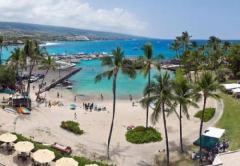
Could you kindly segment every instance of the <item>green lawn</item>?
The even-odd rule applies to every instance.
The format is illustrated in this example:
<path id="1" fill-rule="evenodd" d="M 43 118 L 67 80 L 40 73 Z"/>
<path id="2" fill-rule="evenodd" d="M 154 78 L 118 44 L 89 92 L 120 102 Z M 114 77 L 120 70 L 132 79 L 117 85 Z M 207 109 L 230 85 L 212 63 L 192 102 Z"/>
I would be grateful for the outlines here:
<path id="1" fill-rule="evenodd" d="M 224 102 L 224 111 L 223 115 L 219 121 L 216 126 L 222 128 L 226 129 L 226 139 L 227 137 L 230 141 L 230 148 L 231 150 L 235 150 L 240 148 L 240 101 L 239 101 L 235 99 L 230 95 L 225 94 L 221 93 L 221 96 Z"/>

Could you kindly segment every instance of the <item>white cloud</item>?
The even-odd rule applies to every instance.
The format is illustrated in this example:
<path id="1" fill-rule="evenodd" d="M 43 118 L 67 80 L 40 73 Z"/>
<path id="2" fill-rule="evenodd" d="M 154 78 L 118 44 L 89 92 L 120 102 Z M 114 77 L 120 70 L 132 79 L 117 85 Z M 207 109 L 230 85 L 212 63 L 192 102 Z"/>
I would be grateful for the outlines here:
<path id="1" fill-rule="evenodd" d="M 147 28 L 147 24 L 139 19 L 132 13 L 123 9 L 119 8 L 115 8 L 110 10 L 94 8 L 88 3 L 83 2 L 80 0 L 0 0 L 0 11 L 1 15 L 0 20 L 3 21 L 7 21 L 24 22 L 42 24 L 55 25 L 96 30 L 108 31 L 141 35 L 146 35 Z"/>

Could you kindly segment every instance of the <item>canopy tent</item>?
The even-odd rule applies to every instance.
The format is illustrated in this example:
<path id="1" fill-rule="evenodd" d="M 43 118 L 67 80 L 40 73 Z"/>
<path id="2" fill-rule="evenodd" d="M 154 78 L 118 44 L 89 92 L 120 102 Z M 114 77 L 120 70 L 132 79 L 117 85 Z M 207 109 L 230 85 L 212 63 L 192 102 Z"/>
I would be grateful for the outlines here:
<path id="1" fill-rule="evenodd" d="M 37 161 L 37 162 L 42 164 L 51 162 L 55 157 L 54 151 L 53 153 L 52 151 L 45 149 L 39 149 L 41 150 L 37 150 L 34 154 L 33 152 L 33 156 L 32 156 L 35 161 Z"/>
<path id="2" fill-rule="evenodd" d="M 226 90 L 230 90 L 238 88 L 240 88 L 240 84 L 234 83 L 230 84 L 222 84 L 222 85 L 225 89 Z"/>
<path id="3" fill-rule="evenodd" d="M 0 140 L 1 142 L 10 143 L 16 141 L 14 140 L 18 140 L 17 139 L 16 135 L 9 133 L 5 133 L 1 135 L 0 136 Z"/>
<path id="4" fill-rule="evenodd" d="M 201 137 L 202 143 L 202 147 L 205 148 L 209 149 L 215 146 L 219 141 L 219 140 L 220 139 L 216 138 L 205 136 L 202 135 Z M 198 138 L 193 144 L 197 146 L 200 146 L 200 139 Z"/>
<path id="5" fill-rule="evenodd" d="M 207 128 L 205 131 L 204 131 L 202 135 L 206 136 L 220 139 L 224 134 L 225 133 L 225 129 L 223 129 L 212 127 Z"/>
<path id="6" fill-rule="evenodd" d="M 27 153 L 31 151 L 33 148 L 34 150 L 34 146 L 33 143 L 26 141 L 22 141 L 17 143 L 14 145 L 16 151 L 21 152 Z"/>
<path id="7" fill-rule="evenodd" d="M 55 166 L 78 166 L 78 162 L 71 158 L 62 157 L 61 159 L 57 160 Z"/>

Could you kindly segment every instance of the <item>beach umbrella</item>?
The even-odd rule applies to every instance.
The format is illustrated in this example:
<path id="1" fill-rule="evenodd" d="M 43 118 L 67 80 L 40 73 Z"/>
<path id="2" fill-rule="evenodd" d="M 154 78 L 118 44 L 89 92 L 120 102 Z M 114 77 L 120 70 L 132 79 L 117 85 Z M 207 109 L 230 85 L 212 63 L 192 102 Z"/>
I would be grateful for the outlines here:
<path id="1" fill-rule="evenodd" d="M 38 150 L 34 153 L 33 154 L 32 158 L 39 163 L 42 164 L 51 162 L 55 157 L 55 156 L 54 152 L 51 151 L 47 149 L 41 149 L 39 150 Z"/>
<path id="2" fill-rule="evenodd" d="M 57 160 L 55 166 L 78 166 L 78 162 L 76 161 L 72 158 L 70 158 L 62 157 L 61 159 Z"/>
<path id="3" fill-rule="evenodd" d="M 21 152 L 27 153 L 34 149 L 34 147 L 33 143 L 26 141 L 22 141 L 17 143 L 14 145 L 16 151 Z"/>
<path id="4" fill-rule="evenodd" d="M 17 139 L 16 135 L 10 133 L 6 133 L 1 135 L 0 136 L 0 140 L 1 142 L 10 143 L 16 141 L 14 140 L 18 140 Z"/>

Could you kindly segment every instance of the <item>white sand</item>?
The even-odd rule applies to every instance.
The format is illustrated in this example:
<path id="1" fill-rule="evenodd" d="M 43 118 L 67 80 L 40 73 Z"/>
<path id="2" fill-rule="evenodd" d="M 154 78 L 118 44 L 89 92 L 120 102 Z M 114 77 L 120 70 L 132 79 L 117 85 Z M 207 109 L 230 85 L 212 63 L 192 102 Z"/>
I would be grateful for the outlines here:
<path id="1" fill-rule="evenodd" d="M 47 99 L 53 101 L 59 100 L 64 102 L 64 106 L 60 107 L 56 106 L 49 108 L 44 106 L 44 104 L 34 108 L 31 115 L 27 116 L 21 115 L 16 115 L 0 110 L 1 112 L 0 120 L 1 130 L 14 131 L 14 122 L 17 118 L 16 128 L 16 132 L 28 136 L 32 136 L 37 141 L 44 142 L 50 144 L 57 142 L 65 145 L 72 146 L 74 154 L 80 154 L 92 158 L 99 158 L 106 155 L 106 144 L 109 132 L 112 113 L 112 100 L 94 101 L 100 106 L 107 106 L 107 112 L 88 112 L 83 110 L 82 105 L 82 100 L 77 99 L 77 107 L 76 111 L 77 115 L 77 120 L 80 124 L 81 129 L 85 131 L 84 135 L 78 136 L 68 132 L 60 128 L 61 121 L 70 120 L 74 120 L 74 111 L 69 109 L 69 105 L 73 103 L 74 96 L 68 91 L 61 91 L 63 98 L 59 99 L 56 99 L 57 90 L 56 89 L 46 93 Z M 145 110 L 139 105 L 133 107 L 131 102 L 128 100 L 117 100 L 116 111 L 116 115 L 111 145 L 111 154 L 113 162 L 118 165 L 123 166 L 148 165 L 153 165 L 153 157 L 159 150 L 163 150 L 165 147 L 165 142 L 164 140 L 158 143 L 153 143 L 138 145 L 128 143 L 125 138 L 126 128 L 129 125 L 145 125 Z M 198 135 L 200 121 L 193 116 L 202 106 L 202 102 L 199 102 L 199 109 L 189 108 L 190 120 L 183 119 L 183 129 L 184 143 L 191 144 Z M 175 114 L 171 114 L 167 119 L 169 135 L 170 148 L 174 149 L 178 148 L 179 142 L 179 122 Z M 154 127 L 160 130 L 164 139 L 164 133 L 162 120 L 161 117 L 159 121 Z M 207 107 L 217 107 L 217 102 L 210 99 L 207 102 Z M 213 125 L 211 124 L 205 125 L 206 126 Z M 2 98 L 0 94 L 0 100 Z"/>

